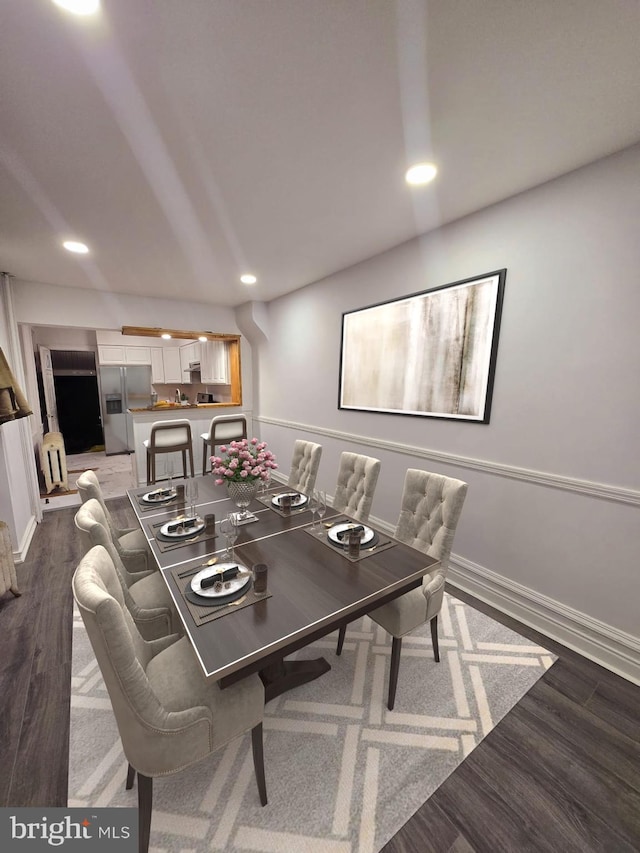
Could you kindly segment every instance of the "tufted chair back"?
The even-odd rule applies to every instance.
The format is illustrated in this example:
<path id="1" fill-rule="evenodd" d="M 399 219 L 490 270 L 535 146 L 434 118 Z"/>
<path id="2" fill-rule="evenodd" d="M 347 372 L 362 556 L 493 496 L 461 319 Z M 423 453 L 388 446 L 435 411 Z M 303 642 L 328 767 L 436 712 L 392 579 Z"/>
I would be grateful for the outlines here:
<path id="1" fill-rule="evenodd" d="M 381 464 L 379 460 L 368 456 L 344 451 L 341 456 L 337 481 L 333 502 L 333 508 L 338 511 L 347 513 L 363 523 L 368 521 Z"/>
<path id="2" fill-rule="evenodd" d="M 308 441 L 295 440 L 288 485 L 292 489 L 308 494 L 312 493 L 314 489 L 322 451 L 322 446 Z"/>
<path id="3" fill-rule="evenodd" d="M 439 573 L 446 574 L 456 528 L 460 517 L 468 486 L 462 481 L 437 474 L 415 469 L 408 469 L 406 474 L 399 518 L 395 534 L 396 538 L 440 561 Z"/>

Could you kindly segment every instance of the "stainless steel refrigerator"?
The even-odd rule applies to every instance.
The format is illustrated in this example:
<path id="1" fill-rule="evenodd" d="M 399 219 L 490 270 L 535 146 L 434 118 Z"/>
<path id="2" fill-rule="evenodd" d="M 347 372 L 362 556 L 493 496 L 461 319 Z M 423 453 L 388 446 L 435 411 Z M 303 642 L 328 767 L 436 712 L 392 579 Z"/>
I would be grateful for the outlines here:
<path id="1" fill-rule="evenodd" d="M 127 413 L 128 408 L 142 408 L 151 405 L 151 366 L 134 366 L 120 367 L 99 367 L 101 403 L 105 450 L 107 455 L 134 452 L 132 416 Z"/>

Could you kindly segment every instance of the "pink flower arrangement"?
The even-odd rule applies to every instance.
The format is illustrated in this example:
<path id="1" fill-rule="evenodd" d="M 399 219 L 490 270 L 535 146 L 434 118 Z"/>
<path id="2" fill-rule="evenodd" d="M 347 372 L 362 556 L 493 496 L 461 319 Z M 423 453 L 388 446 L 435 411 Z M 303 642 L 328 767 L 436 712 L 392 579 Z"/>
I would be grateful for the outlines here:
<path id="1" fill-rule="evenodd" d="M 228 446 L 222 445 L 219 450 L 226 456 L 211 456 L 213 474 L 217 476 L 216 484 L 221 485 L 225 482 L 231 481 L 238 482 L 250 482 L 258 480 L 267 481 L 270 476 L 270 471 L 278 467 L 272 452 L 268 450 L 265 442 L 259 442 L 257 438 L 232 441 Z"/>

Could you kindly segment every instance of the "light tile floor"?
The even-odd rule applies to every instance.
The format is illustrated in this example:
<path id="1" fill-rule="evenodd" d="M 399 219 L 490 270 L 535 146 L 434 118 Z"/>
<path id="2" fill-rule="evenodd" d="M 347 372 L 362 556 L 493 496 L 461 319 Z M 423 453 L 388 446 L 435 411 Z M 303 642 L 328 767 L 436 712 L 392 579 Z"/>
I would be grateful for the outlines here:
<path id="1" fill-rule="evenodd" d="M 75 489 L 75 484 L 82 471 L 90 469 L 95 471 L 105 498 L 115 497 L 124 495 L 126 491 L 135 486 L 133 474 L 134 454 L 121 454 L 107 456 L 103 451 L 79 454 L 71 454 L 66 457 L 69 489 Z M 41 497 L 41 505 L 44 511 L 63 508 L 69 506 L 79 506 L 81 502 L 78 494 L 59 493 L 55 490 L 48 496 Z"/>

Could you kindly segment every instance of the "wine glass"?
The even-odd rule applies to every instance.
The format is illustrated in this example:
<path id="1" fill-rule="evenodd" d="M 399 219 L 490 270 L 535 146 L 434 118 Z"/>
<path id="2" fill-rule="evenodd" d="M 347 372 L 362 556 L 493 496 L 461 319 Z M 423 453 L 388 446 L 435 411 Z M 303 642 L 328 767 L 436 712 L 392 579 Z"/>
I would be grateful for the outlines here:
<path id="1" fill-rule="evenodd" d="M 238 521 L 236 513 L 229 513 L 222 521 L 220 525 L 220 532 L 225 536 L 226 548 L 223 557 L 224 561 L 231 561 L 235 562 L 235 554 L 234 547 L 239 534 Z"/>
<path id="2" fill-rule="evenodd" d="M 186 501 L 189 508 L 189 513 L 192 517 L 196 515 L 198 495 L 198 481 L 194 478 L 190 478 L 186 479 L 185 494 Z"/>
<path id="3" fill-rule="evenodd" d="M 317 520 L 316 515 L 318 511 L 319 505 L 318 496 L 315 490 L 308 495 L 308 507 L 312 515 L 312 531 L 314 535 L 318 535 L 317 524 Z"/>
<path id="4" fill-rule="evenodd" d="M 165 469 L 167 484 L 167 488 L 172 490 L 172 479 L 174 475 L 174 465 L 173 461 L 172 454 L 167 454 L 165 465 Z"/>
<path id="5" fill-rule="evenodd" d="M 317 514 L 320 522 L 319 535 L 322 535 L 322 520 L 326 513 L 327 508 L 326 501 L 326 493 L 321 490 L 317 490 L 316 489 L 314 493 L 317 501 Z"/>

